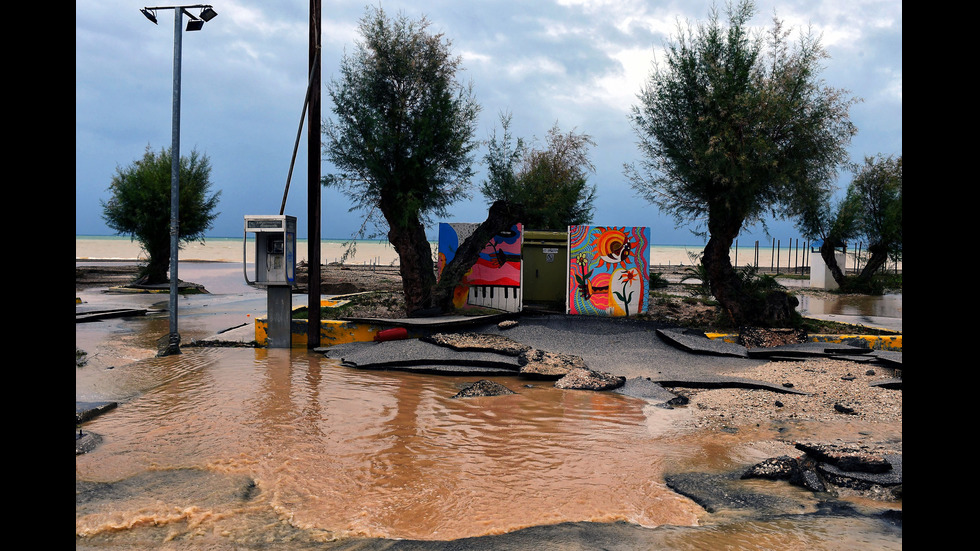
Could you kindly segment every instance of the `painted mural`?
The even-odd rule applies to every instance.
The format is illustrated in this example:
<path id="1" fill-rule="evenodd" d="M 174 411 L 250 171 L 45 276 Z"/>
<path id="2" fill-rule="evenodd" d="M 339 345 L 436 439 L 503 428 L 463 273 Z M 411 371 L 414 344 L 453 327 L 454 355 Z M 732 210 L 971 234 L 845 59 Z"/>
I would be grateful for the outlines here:
<path id="1" fill-rule="evenodd" d="M 650 230 L 645 227 L 569 226 L 568 237 L 569 264 L 566 309 L 569 314 L 628 316 L 646 312 L 648 307 L 649 252 Z"/>
<path id="2" fill-rule="evenodd" d="M 521 268 L 522 224 L 517 224 L 510 229 L 496 236 L 480 251 L 478 260 L 456 288 L 454 295 L 454 306 L 459 309 L 466 305 L 490 307 L 511 312 L 521 311 Z M 444 267 L 454 258 L 457 249 L 479 225 L 474 223 L 440 223 L 439 228 L 437 269 L 440 276 Z"/>

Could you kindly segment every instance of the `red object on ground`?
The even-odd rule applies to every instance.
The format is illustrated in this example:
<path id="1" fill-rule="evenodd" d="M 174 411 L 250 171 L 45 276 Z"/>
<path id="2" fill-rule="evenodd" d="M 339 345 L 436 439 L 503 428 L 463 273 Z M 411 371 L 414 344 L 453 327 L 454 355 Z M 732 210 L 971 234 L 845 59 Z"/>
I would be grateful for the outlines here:
<path id="1" fill-rule="evenodd" d="M 394 340 L 399 340 L 408 338 L 408 334 L 407 329 L 401 327 L 383 330 L 377 333 L 374 338 L 374 342 L 380 342 Z"/>

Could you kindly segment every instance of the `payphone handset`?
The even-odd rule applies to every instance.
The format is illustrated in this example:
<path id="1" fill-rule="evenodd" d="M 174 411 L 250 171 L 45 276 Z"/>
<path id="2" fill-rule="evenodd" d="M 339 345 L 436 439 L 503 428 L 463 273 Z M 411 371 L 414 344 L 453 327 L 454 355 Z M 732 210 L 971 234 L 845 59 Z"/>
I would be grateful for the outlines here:
<path id="1" fill-rule="evenodd" d="M 277 237 L 273 237 L 267 240 L 266 261 L 268 273 L 271 274 L 283 270 L 284 266 L 285 247 L 284 246 L 284 238 Z"/>
<path id="2" fill-rule="evenodd" d="M 293 285 L 295 276 L 296 226 L 295 217 L 283 215 L 254 215 L 245 217 L 245 246 L 247 253 L 248 232 L 255 233 L 255 248 L 254 252 L 255 280 L 250 280 L 248 276 L 247 262 L 244 267 L 246 283 L 250 284 L 279 285 Z"/>

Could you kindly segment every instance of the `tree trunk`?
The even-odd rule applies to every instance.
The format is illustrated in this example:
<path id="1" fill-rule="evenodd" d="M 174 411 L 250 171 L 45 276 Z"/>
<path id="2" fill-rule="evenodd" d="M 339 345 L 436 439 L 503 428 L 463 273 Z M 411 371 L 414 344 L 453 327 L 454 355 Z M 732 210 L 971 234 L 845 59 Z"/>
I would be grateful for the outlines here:
<path id="1" fill-rule="evenodd" d="M 869 258 L 868 262 L 862 270 L 857 279 L 863 283 L 869 281 L 874 274 L 884 266 L 888 258 L 887 247 L 879 243 L 873 243 L 868 247 L 869 254 Z"/>
<path id="2" fill-rule="evenodd" d="M 169 282 L 170 246 L 169 234 L 166 234 L 166 241 L 160 240 L 156 243 L 149 241 L 141 241 L 142 245 L 147 252 L 149 258 L 147 264 L 141 267 L 139 277 L 137 283 L 145 285 L 160 284 Z"/>
<path id="3" fill-rule="evenodd" d="M 764 293 L 748 292 L 732 264 L 730 257 L 730 245 L 736 237 L 741 226 L 740 219 L 736 224 L 734 219 L 728 218 L 725 223 L 709 224 L 710 237 L 705 247 L 702 259 L 709 281 L 712 294 L 720 304 L 731 325 L 736 327 L 746 325 L 769 326 L 778 326 L 790 324 L 799 300 L 782 290 L 771 290 Z"/>
<path id="4" fill-rule="evenodd" d="M 407 313 L 411 317 L 431 315 L 452 311 L 452 293 L 467 271 L 476 263 L 479 253 L 494 236 L 518 222 L 523 214 L 523 206 L 503 201 L 497 201 L 490 208 L 487 219 L 460 246 L 454 258 L 443 270 L 441 278 L 437 284 L 431 246 L 426 236 L 424 226 L 415 214 L 408 214 L 409 223 L 399 226 L 393 223 L 397 219 L 397 212 L 388 209 L 389 203 L 382 203 L 381 210 L 389 224 L 388 239 L 399 256 L 402 281 Z"/>
<path id="5" fill-rule="evenodd" d="M 443 313 L 453 310 L 453 291 L 471 267 L 475 264 L 479 257 L 479 253 L 493 237 L 510 228 L 520 221 L 523 216 L 524 210 L 522 205 L 499 200 L 493 203 L 489 210 L 487 219 L 479 225 L 475 231 L 459 246 L 452 260 L 443 269 L 437 285 L 433 288 L 432 297 L 432 307 Z"/>
<path id="6" fill-rule="evenodd" d="M 703 253 L 702 259 L 709 281 L 708 281 L 712 294 L 720 304 L 730 323 L 735 326 L 742 324 L 745 316 L 743 310 L 744 299 L 740 281 L 735 272 L 730 259 L 730 245 L 737 233 L 721 232 L 712 231 Z"/>
<path id="7" fill-rule="evenodd" d="M 431 299 L 431 291 L 436 282 L 431 246 L 426 236 L 424 227 L 418 217 L 413 215 L 405 227 L 397 227 L 389 221 L 388 239 L 400 257 L 400 272 L 402 279 L 407 315 L 412 316 L 430 307 Z"/>
<path id="8" fill-rule="evenodd" d="M 846 286 L 845 281 L 845 275 L 842 271 L 836 260 L 835 251 L 839 243 L 833 240 L 825 238 L 820 248 L 821 257 L 828 268 L 838 287 L 843 288 Z"/>

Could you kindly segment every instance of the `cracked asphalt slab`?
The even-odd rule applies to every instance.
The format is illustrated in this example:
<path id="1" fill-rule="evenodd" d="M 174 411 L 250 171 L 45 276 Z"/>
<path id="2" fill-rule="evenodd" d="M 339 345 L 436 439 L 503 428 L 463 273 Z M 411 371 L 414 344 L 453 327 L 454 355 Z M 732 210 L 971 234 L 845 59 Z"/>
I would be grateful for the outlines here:
<path id="1" fill-rule="evenodd" d="M 625 394 L 651 399 L 669 399 L 673 394 L 661 392 L 663 385 L 706 388 L 736 387 L 741 388 L 762 388 L 783 393 L 800 393 L 795 390 L 761 381 L 722 374 L 751 369 L 770 360 L 750 358 L 743 346 L 688 334 L 683 330 L 664 328 L 655 323 L 629 319 L 558 315 L 522 316 L 516 326 L 503 329 L 495 323 L 463 326 L 460 332 L 502 336 L 536 349 L 580 356 L 591 369 L 627 378 L 627 384 L 617 390 Z M 460 374 L 483 373 L 515 374 L 520 367 L 516 358 L 511 355 L 452 348 L 417 339 L 356 343 L 333 346 L 322 350 L 327 357 L 339 359 L 347 366 L 362 369 L 396 369 L 435 373 Z M 442 327 L 440 331 L 447 332 L 452 328 Z"/>

